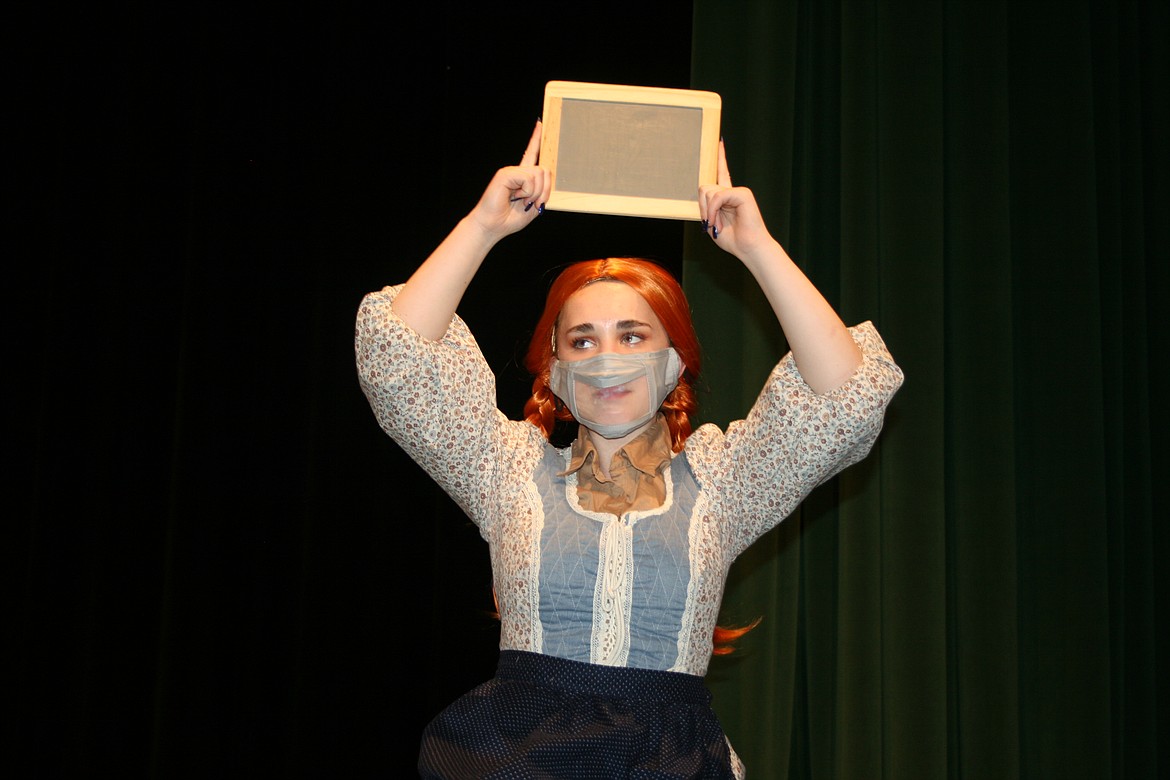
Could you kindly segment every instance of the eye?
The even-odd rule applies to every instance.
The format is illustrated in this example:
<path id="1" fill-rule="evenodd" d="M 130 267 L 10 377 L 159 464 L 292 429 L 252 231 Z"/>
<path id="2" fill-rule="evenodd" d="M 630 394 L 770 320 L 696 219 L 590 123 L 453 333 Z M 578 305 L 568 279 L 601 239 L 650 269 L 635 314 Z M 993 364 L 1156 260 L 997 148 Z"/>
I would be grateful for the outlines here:
<path id="1" fill-rule="evenodd" d="M 592 339 L 584 337 L 579 337 L 571 340 L 570 344 L 573 349 L 588 349 L 594 347 L 594 342 Z"/>
<path id="2" fill-rule="evenodd" d="M 645 340 L 646 336 L 640 332 L 634 331 L 623 333 L 622 339 L 623 343 L 631 345 L 637 344 Z"/>

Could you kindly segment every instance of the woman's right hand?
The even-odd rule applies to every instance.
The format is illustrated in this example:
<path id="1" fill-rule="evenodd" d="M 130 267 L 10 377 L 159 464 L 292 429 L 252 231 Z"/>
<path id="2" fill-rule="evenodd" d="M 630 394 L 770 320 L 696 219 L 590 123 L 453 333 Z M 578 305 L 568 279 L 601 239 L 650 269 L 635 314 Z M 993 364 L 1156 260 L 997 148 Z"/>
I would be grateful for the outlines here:
<path id="1" fill-rule="evenodd" d="M 543 212 L 544 204 L 551 190 L 551 173 L 538 165 L 543 124 L 538 120 L 519 165 L 504 167 L 497 171 L 476 206 L 469 215 L 486 234 L 496 240 L 521 230 Z"/>

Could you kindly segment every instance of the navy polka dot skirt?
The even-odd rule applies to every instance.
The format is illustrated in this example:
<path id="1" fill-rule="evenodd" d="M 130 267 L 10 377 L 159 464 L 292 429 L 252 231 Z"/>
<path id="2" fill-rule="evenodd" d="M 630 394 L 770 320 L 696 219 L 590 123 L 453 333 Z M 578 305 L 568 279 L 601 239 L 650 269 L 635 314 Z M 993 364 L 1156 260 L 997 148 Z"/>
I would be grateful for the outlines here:
<path id="1" fill-rule="evenodd" d="M 501 654 L 495 677 L 456 700 L 430 723 L 424 731 L 418 766 L 421 778 L 496 780 L 576 779 L 581 778 L 668 780 L 698 778 L 733 780 L 732 755 L 720 723 L 710 705 L 711 695 L 700 677 L 679 673 L 595 665 L 527 652 L 504 650 Z"/>

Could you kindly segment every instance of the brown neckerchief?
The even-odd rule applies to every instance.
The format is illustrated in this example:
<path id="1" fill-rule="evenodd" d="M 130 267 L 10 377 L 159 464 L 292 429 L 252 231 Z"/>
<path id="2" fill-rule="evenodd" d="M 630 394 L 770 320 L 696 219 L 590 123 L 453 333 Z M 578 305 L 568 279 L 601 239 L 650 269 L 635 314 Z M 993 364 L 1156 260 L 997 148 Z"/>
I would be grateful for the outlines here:
<path id="1" fill-rule="evenodd" d="M 579 502 L 583 509 L 620 515 L 625 512 L 652 509 L 662 505 L 666 497 L 665 479 L 662 475 L 671 458 L 669 432 L 663 418 L 660 414 L 645 431 L 625 445 L 611 457 L 608 479 L 596 464 L 598 454 L 585 427 L 581 426 L 577 437 L 572 446 L 569 466 L 561 475 L 577 472 L 577 489 Z"/>

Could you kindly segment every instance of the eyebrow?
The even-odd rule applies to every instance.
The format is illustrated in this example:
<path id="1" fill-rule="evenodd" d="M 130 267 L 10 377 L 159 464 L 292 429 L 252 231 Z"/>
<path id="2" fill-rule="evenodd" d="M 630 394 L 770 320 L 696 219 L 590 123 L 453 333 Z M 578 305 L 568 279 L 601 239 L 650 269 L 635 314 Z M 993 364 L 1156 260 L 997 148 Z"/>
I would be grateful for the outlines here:
<path id="1" fill-rule="evenodd" d="M 564 331 L 566 335 L 571 334 L 587 334 L 597 332 L 597 327 L 592 323 L 587 322 L 573 326 Z M 641 328 L 648 328 L 652 327 L 649 323 L 632 319 L 619 321 L 615 324 L 618 330 L 627 330 Z"/>

